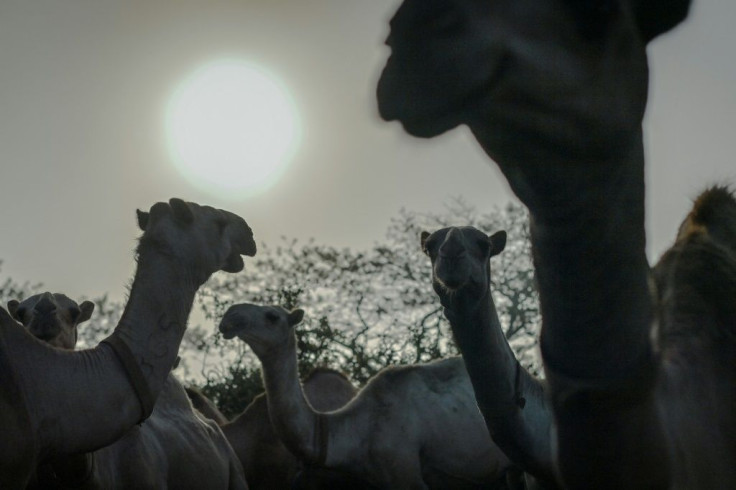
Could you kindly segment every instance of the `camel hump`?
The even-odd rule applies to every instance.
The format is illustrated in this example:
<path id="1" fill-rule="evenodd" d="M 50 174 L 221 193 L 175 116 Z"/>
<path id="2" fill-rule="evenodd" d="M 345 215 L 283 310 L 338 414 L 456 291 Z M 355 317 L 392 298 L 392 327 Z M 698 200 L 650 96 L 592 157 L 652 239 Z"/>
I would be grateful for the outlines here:
<path id="1" fill-rule="evenodd" d="M 316 410 L 320 412 L 324 412 L 336 410 L 348 403 L 356 394 L 358 390 L 351 382 L 344 373 L 327 367 L 316 367 L 306 376 L 303 382 L 304 391 L 311 406 Z"/>
<path id="2" fill-rule="evenodd" d="M 715 242 L 736 253 L 736 199 L 730 188 L 723 186 L 714 186 L 701 193 L 695 201 L 693 208 L 681 225 L 678 235 L 678 240 L 700 233 L 705 233 Z"/>
<path id="3" fill-rule="evenodd" d="M 212 400 L 205 396 L 199 389 L 194 386 L 186 386 L 185 390 L 188 397 L 191 402 L 193 407 L 206 417 L 214 421 L 219 425 L 222 425 L 228 422 L 227 418 L 225 417 Z"/>
<path id="4" fill-rule="evenodd" d="M 325 366 L 317 366 L 312 369 L 304 378 L 303 383 L 311 382 L 310 381 L 315 378 L 327 377 L 332 376 L 344 379 L 344 380 L 349 381 L 349 379 L 346 374 L 341 371 Z"/>

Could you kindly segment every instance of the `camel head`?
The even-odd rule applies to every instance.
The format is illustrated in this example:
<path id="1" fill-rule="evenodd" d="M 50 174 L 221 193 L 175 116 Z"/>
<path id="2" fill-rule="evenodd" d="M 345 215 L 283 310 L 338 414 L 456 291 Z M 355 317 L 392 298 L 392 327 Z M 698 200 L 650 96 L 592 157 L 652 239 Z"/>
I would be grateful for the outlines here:
<path id="1" fill-rule="evenodd" d="M 289 311 L 280 306 L 266 306 L 244 303 L 231 306 L 224 315 L 219 325 L 219 330 L 227 340 L 236 336 L 248 344 L 259 359 L 277 350 L 282 346 L 294 341 L 293 328 L 302 321 L 305 312 L 299 308 Z"/>
<path id="2" fill-rule="evenodd" d="M 497 161 L 528 154 L 548 156 L 550 151 L 608 152 L 618 136 L 639 128 L 646 102 L 648 76 L 645 47 L 652 38 L 670 29 L 686 17 L 691 0 L 404 0 L 390 22 L 390 33 L 386 42 L 391 51 L 376 89 L 380 116 L 387 121 L 398 120 L 410 134 L 421 137 L 432 137 L 462 124 L 487 133 L 481 142 L 489 154 Z"/>
<path id="3" fill-rule="evenodd" d="M 146 247 L 156 248 L 161 252 L 191 269 L 196 280 L 201 284 L 213 273 L 219 270 L 230 272 L 239 272 L 245 267 L 241 255 L 253 256 L 256 252 L 256 246 L 251 229 L 242 218 L 230 212 L 173 198 L 167 203 L 160 202 L 153 205 L 149 212 L 138 211 L 138 225 L 144 233 L 140 240 L 139 253 Z"/>
<path id="4" fill-rule="evenodd" d="M 423 252 L 430 257 L 432 265 L 433 286 L 438 295 L 442 298 L 448 295 L 452 296 L 461 289 L 468 291 L 472 290 L 481 296 L 490 290 L 490 258 L 502 252 L 506 244 L 506 231 L 500 231 L 489 236 L 471 226 L 443 228 L 431 234 L 425 231 L 421 233 L 421 244 Z"/>
<path id="5" fill-rule="evenodd" d="M 94 309 L 94 304 L 89 301 L 83 301 L 80 305 L 63 294 L 46 292 L 41 294 L 37 294 L 22 301 L 12 300 L 7 303 L 8 309 L 13 318 L 20 322 L 36 337 L 56 347 L 70 350 L 74 350 L 77 340 L 77 326 L 89 319 Z"/>

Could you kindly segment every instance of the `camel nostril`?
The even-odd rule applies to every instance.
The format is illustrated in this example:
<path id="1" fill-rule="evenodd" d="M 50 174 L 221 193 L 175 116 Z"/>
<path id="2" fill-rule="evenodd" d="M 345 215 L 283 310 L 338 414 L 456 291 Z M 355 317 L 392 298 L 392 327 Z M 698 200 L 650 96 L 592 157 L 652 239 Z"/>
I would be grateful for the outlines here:
<path id="1" fill-rule="evenodd" d="M 444 258 L 452 260 L 456 260 L 463 257 L 467 254 L 467 248 L 464 243 L 458 230 L 453 228 L 449 231 L 445 240 L 439 250 L 439 255 Z"/>
<path id="2" fill-rule="evenodd" d="M 228 320 L 223 320 L 220 324 L 218 328 L 223 337 L 228 340 L 234 338 L 237 334 L 238 329 L 238 325 Z"/>
<path id="3" fill-rule="evenodd" d="M 444 248 L 439 250 L 439 256 L 446 260 L 456 261 L 463 258 L 467 255 L 467 251 L 465 248 L 459 249 L 446 249 Z"/>
<path id="4" fill-rule="evenodd" d="M 50 302 L 46 302 L 42 299 L 33 309 L 34 315 L 43 316 L 53 315 L 56 311 L 56 305 Z"/>

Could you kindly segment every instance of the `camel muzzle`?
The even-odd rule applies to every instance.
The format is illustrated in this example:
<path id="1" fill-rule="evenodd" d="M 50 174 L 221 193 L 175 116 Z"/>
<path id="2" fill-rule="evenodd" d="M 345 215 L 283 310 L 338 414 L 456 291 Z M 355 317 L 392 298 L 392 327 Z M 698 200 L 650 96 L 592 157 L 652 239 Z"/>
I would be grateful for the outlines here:
<path id="1" fill-rule="evenodd" d="M 29 332 L 39 339 L 47 341 L 52 339 L 59 335 L 60 331 L 60 327 L 57 323 L 49 321 L 40 321 L 32 323 L 29 328 Z"/>
<path id="2" fill-rule="evenodd" d="M 234 322 L 230 321 L 225 317 L 219 324 L 218 329 L 225 339 L 228 340 L 232 339 L 237 336 L 238 332 L 242 330 L 242 326 Z"/>

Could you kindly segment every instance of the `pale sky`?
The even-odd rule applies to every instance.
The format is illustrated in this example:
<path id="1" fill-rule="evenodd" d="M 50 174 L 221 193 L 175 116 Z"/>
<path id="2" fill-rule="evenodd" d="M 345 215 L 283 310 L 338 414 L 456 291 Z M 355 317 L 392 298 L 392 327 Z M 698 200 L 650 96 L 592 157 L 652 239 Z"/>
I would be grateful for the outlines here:
<path id="1" fill-rule="evenodd" d="M 258 243 L 276 244 L 281 235 L 330 245 L 366 248 L 382 238 L 389 221 L 402 207 L 416 211 L 439 211 L 449 199 L 460 196 L 483 211 L 513 198 L 500 174 L 463 127 L 433 140 L 417 140 L 404 133 L 399 126 L 378 120 L 374 89 L 388 50 L 382 45 L 388 31 L 387 23 L 399 0 L 245 0 L 237 2 L 149 1 L 0 0 L 0 194 L 2 241 L 0 278 L 44 283 L 47 289 L 79 298 L 107 293 L 121 299 L 134 269 L 133 252 L 138 234 L 134 210 L 174 196 L 231 210 L 243 216 L 253 228 Z M 650 259 L 655 259 L 672 241 L 676 228 L 699 189 L 716 182 L 736 183 L 736 37 L 733 30 L 736 8 L 734 0 L 695 0 L 690 17 L 680 28 L 654 42 L 649 49 L 652 81 L 645 130 L 647 149 L 647 227 Z M 302 140 L 282 178 L 261 194 L 232 200 L 193 187 L 174 166 L 164 138 L 164 109 L 178 84 L 200 66 L 225 57 L 258 64 L 278 78 L 289 92 L 302 124 Z"/>

